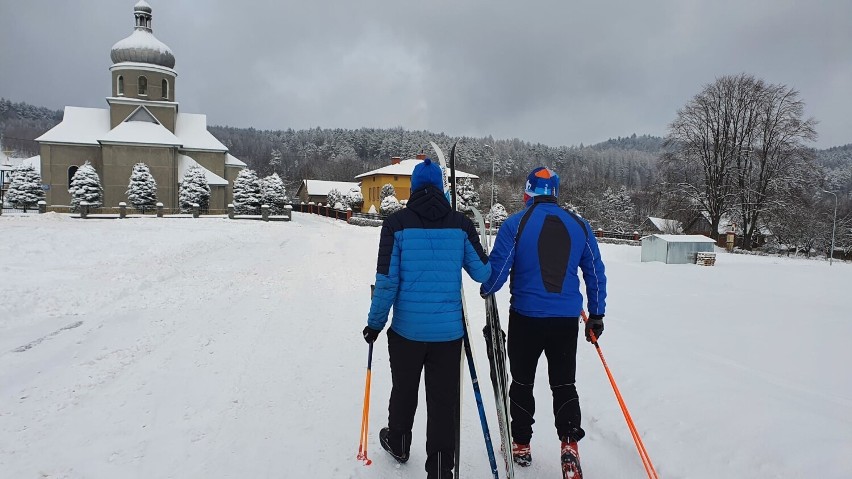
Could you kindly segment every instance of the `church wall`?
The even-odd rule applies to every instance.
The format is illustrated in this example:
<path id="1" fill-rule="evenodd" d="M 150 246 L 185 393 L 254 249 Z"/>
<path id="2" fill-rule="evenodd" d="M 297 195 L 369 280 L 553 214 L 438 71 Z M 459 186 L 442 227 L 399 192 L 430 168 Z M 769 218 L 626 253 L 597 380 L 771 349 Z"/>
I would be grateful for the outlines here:
<path id="1" fill-rule="evenodd" d="M 219 186 L 211 186 L 211 195 L 209 205 L 210 214 L 224 214 L 226 211 L 226 204 L 225 199 L 227 195 L 226 192 L 231 187 Z"/>
<path id="2" fill-rule="evenodd" d="M 149 168 L 158 185 L 157 192 L 158 201 L 163 203 L 165 208 L 177 207 L 177 190 L 176 149 L 167 147 L 133 146 L 125 145 L 103 145 L 103 172 L 100 174 L 105 197 L 104 206 L 117 206 L 120 201 L 128 202 L 126 192 L 133 166 L 137 163 L 145 163 Z"/>
<path id="3" fill-rule="evenodd" d="M 110 105 L 110 128 L 112 129 L 119 125 L 122 121 L 126 119 L 130 114 L 138 108 L 138 105 L 124 104 L 120 104 L 114 103 Z"/>
<path id="4" fill-rule="evenodd" d="M 112 91 L 114 97 L 124 97 L 155 101 L 174 101 L 175 95 L 175 77 L 155 71 L 147 70 L 119 69 L 112 70 Z M 147 80 L 147 95 L 138 95 L 138 80 L 140 76 L 145 76 Z M 123 76 L 124 84 L 124 95 L 118 95 L 118 76 Z M 163 98 L 162 85 L 163 78 L 167 80 L 169 89 L 167 98 Z"/>
<path id="5" fill-rule="evenodd" d="M 234 182 L 238 175 L 244 168 L 240 167 L 226 165 L 225 169 L 225 173 L 223 177 L 229 182 L 229 186 L 227 189 L 225 197 L 225 204 L 233 203 L 233 188 Z"/>
<path id="6" fill-rule="evenodd" d="M 147 103 L 145 106 L 163 126 L 173 133 L 175 132 L 176 112 L 176 108 L 166 107 L 158 107 Z M 111 103 L 110 108 L 110 124 L 111 128 L 115 128 L 141 105 L 135 104 L 131 104 Z"/>
<path id="7" fill-rule="evenodd" d="M 182 150 L 183 154 L 190 157 L 203 167 L 221 177 L 225 178 L 225 166 L 226 154 L 223 152 L 217 152 L 194 150 Z"/>
<path id="8" fill-rule="evenodd" d="M 42 144 L 40 146 L 42 183 L 50 185 L 50 189 L 46 193 L 46 201 L 48 205 L 70 205 L 71 198 L 68 192 L 69 184 L 68 172 L 71 166 L 82 166 L 87 160 L 94 166 L 99 176 L 103 179 L 103 168 L 101 150 L 98 146 L 70 145 Z"/>

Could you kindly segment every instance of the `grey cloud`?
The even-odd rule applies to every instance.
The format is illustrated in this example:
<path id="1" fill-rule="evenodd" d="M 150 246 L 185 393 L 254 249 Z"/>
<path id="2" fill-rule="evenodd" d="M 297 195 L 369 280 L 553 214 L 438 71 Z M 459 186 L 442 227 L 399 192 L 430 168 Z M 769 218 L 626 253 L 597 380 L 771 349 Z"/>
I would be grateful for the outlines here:
<path id="1" fill-rule="evenodd" d="M 852 105 L 852 21 L 852 3 L 841 0 L 817 2 L 659 0 L 596 2 L 473 0 L 463 2 L 319 1 L 305 2 L 149 0 L 154 10 L 154 34 L 173 49 L 179 75 L 176 90 L 182 111 L 207 113 L 210 123 L 271 129 L 321 127 L 395 127 L 441 131 L 455 135 L 490 135 L 560 145 L 587 144 L 630 133 L 663 135 L 678 109 L 705 85 L 721 75 L 747 71 L 770 82 L 795 86 L 807 104 L 806 113 L 818 119 L 821 148 L 852 142 L 847 113 Z M 131 32 L 133 0 L 90 0 L 78 2 L 31 0 L 0 5 L 0 96 L 56 108 L 66 105 L 102 106 L 109 87 L 109 47 Z"/>

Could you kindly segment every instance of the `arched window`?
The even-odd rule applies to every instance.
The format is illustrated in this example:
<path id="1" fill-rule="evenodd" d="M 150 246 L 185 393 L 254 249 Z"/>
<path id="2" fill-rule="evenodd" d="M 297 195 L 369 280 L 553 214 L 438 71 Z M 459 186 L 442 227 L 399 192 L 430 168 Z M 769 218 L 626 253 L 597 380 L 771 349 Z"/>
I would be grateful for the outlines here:
<path id="1" fill-rule="evenodd" d="M 68 187 L 70 190 L 72 180 L 78 169 L 78 166 L 70 166 L 68 170 Z"/>
<path id="2" fill-rule="evenodd" d="M 123 76 L 119 75 L 117 79 L 117 95 L 122 96 L 124 95 L 124 81 Z"/>
<path id="3" fill-rule="evenodd" d="M 162 82 L 162 88 L 161 86 L 162 92 L 162 97 L 164 100 L 168 100 L 169 96 L 169 84 L 167 79 L 163 79 Z"/>
<path id="4" fill-rule="evenodd" d="M 147 96 L 147 78 L 144 76 L 140 76 L 138 79 L 138 95 L 143 96 Z"/>

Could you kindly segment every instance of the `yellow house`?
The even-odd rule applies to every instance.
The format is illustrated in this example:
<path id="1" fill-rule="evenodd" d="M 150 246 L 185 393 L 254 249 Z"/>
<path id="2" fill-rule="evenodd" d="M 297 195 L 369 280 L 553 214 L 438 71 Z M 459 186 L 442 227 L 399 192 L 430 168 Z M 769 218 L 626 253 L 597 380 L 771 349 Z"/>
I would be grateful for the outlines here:
<path id="1" fill-rule="evenodd" d="M 401 160 L 401 157 L 392 157 L 390 165 L 354 177 L 361 182 L 361 190 L 364 200 L 362 212 L 368 212 L 373 206 L 377 212 L 380 206 L 380 193 L 383 186 L 390 183 L 395 189 L 395 196 L 399 201 L 408 200 L 410 196 L 411 177 L 415 166 L 426 158 L 426 154 L 418 154 L 415 159 Z M 479 176 L 456 170 L 456 178 L 465 178 L 478 179 Z"/>

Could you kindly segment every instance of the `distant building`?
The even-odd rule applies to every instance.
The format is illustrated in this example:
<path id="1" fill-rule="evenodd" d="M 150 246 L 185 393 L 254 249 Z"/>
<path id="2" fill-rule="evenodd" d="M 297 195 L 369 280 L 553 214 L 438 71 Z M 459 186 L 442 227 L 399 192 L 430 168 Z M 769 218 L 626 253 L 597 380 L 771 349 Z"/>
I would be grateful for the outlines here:
<path id="1" fill-rule="evenodd" d="M 318 180 L 312 180 L 304 179 L 300 185 L 295 195 L 301 202 L 308 203 L 312 202 L 317 204 L 321 203 L 325 205 L 328 201 L 327 196 L 332 189 L 336 189 L 344 195 L 348 195 L 349 191 L 353 188 L 359 188 L 359 183 L 355 182 L 342 182 Z"/>
<path id="2" fill-rule="evenodd" d="M 418 154 L 415 159 L 401 160 L 401 157 L 392 157 L 390 165 L 364 173 L 355 177 L 361 181 L 361 192 L 364 198 L 362 212 L 368 212 L 373 205 L 378 212 L 381 203 L 380 194 L 382 187 L 386 184 L 391 184 L 395 190 L 395 196 L 399 201 L 408 200 L 410 196 L 410 185 L 414 167 L 426 158 L 426 154 Z M 478 179 L 479 176 L 456 170 L 456 179 L 465 178 Z"/>
<path id="3" fill-rule="evenodd" d="M 714 240 L 702 235 L 680 235 L 656 234 L 641 238 L 641 262 L 657 261 L 669 264 L 680 264 L 695 263 L 696 253 L 703 252 L 714 252 Z"/>
<path id="4" fill-rule="evenodd" d="M 640 230 L 645 234 L 655 234 L 659 233 L 666 234 L 681 234 L 684 232 L 682 224 L 678 220 L 653 217 L 649 217 L 640 225 Z"/>
<path id="5" fill-rule="evenodd" d="M 152 8 L 143 0 L 134 6 L 135 29 L 128 37 L 116 43 L 111 49 L 111 95 L 106 98 L 109 109 L 84 108 L 67 106 L 61 123 L 38 138 L 40 171 L 48 205 L 70 205 L 71 199 L 68 189 L 72 178 L 78 167 L 89 161 L 97 171 L 104 189 L 104 207 L 117 206 L 120 201 L 127 201 L 125 193 L 134 163 L 146 163 L 158 184 L 157 198 L 167 208 L 177 208 L 179 185 L 186 169 L 197 164 L 203 168 L 211 188 L 210 210 L 224 210 L 232 198 L 233 181 L 246 164 L 229 154 L 228 148 L 208 132 L 206 115 L 181 113 L 176 98 L 176 82 L 175 59 L 170 49 L 152 34 Z"/>

